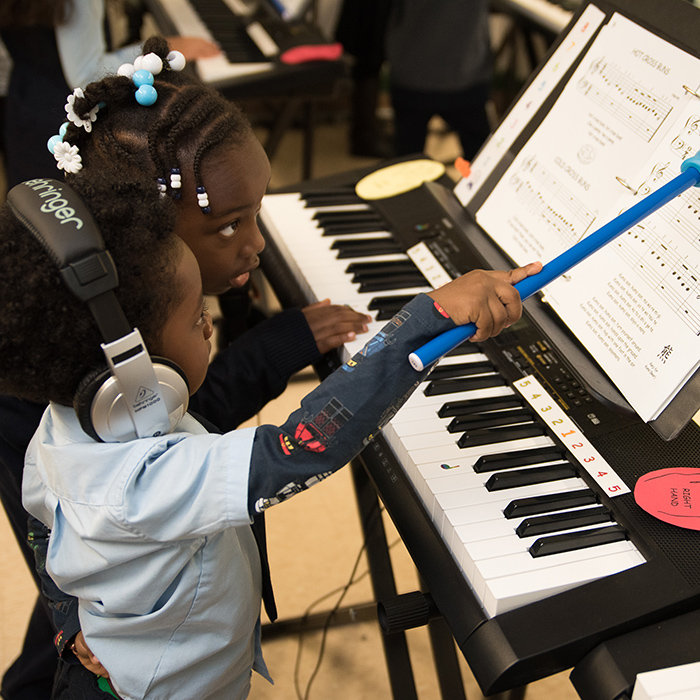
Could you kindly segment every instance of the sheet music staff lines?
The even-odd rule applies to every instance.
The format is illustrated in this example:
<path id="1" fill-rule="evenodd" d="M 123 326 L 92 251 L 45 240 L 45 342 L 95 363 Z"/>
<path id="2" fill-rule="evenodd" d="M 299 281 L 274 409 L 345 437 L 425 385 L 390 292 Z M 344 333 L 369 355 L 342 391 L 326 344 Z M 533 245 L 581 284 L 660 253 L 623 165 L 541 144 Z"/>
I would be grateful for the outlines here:
<path id="1" fill-rule="evenodd" d="M 565 247 L 575 244 L 585 236 L 595 219 L 595 214 L 577 197 L 544 167 L 540 165 L 535 156 L 530 156 L 525 159 L 519 172 L 513 174 L 509 182 L 516 193 L 518 199 L 530 210 L 541 217 L 551 227 L 560 233 Z"/>
<path id="2" fill-rule="evenodd" d="M 589 71 L 578 83 L 579 90 L 596 104 L 633 130 L 639 136 L 647 142 L 651 141 L 673 109 L 672 105 L 661 97 L 654 96 L 653 92 L 629 77 L 617 67 L 601 57 L 593 62 Z"/>
<path id="3" fill-rule="evenodd" d="M 694 192 L 678 198 L 676 206 L 668 205 L 667 210 L 657 213 L 661 226 L 673 224 L 676 231 L 689 246 L 687 251 L 681 252 L 678 247 L 672 246 L 657 232 L 654 225 L 641 224 L 626 234 L 618 243 L 617 250 L 626 263 L 637 270 L 641 277 L 654 288 L 662 299 L 696 335 L 700 335 L 700 269 L 690 262 L 700 254 L 700 240 L 696 234 L 700 216 L 700 197 Z"/>

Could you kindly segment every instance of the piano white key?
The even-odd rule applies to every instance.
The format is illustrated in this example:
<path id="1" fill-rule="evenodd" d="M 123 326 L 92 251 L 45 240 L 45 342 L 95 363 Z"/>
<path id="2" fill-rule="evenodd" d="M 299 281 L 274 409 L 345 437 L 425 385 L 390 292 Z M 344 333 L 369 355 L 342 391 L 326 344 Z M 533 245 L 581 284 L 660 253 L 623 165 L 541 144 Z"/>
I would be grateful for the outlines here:
<path id="1" fill-rule="evenodd" d="M 472 579 L 474 586 L 487 585 L 490 580 L 500 578 L 506 578 L 520 573 L 540 571 L 548 568 L 576 562 L 600 556 L 607 556 L 635 551 L 635 547 L 628 541 L 621 541 L 593 547 L 560 553 L 543 557 L 533 557 L 526 551 L 520 553 L 506 554 L 489 557 L 475 561 L 475 573 Z"/>
<path id="2" fill-rule="evenodd" d="M 494 398 L 515 395 L 514 389 L 506 385 L 501 386 L 485 388 L 450 394 L 445 394 L 425 396 L 424 389 L 420 388 L 413 393 L 402 407 L 397 415 L 406 408 L 423 407 L 427 409 L 432 408 L 435 412 L 446 402 L 451 401 L 486 398 Z"/>
<path id="3" fill-rule="evenodd" d="M 461 542 L 471 558 L 475 562 L 496 557 L 500 558 L 506 555 L 528 553 L 529 548 L 539 536 L 517 537 L 516 529 L 523 519 L 514 519 L 507 522 L 511 523 L 512 529 L 504 535 L 492 536 L 482 539 L 471 539 L 465 542 Z M 596 507 L 594 504 L 582 507 L 561 512 L 572 512 L 583 513 Z"/>
<path id="4" fill-rule="evenodd" d="M 631 700 L 696 700 L 700 695 L 700 661 L 676 666 L 642 672 L 637 675 Z"/>
<path id="5" fill-rule="evenodd" d="M 466 450 L 478 450 L 482 454 L 495 454 L 506 449 L 503 443 L 467 448 L 461 448 L 455 443 L 449 443 L 440 447 L 439 456 L 443 461 L 448 462 L 455 460 L 463 459 Z M 554 444 L 550 438 L 545 435 L 541 436 L 509 441 L 507 444 L 507 450 L 513 450 L 551 446 Z M 436 453 L 434 448 L 422 448 L 410 450 L 410 457 L 415 464 L 420 464 L 434 461 L 436 457 Z"/>
<path id="6" fill-rule="evenodd" d="M 279 47 L 266 30 L 259 22 L 255 21 L 246 26 L 246 31 L 251 38 L 261 51 L 265 57 L 272 59 L 280 53 Z"/>
<path id="7" fill-rule="evenodd" d="M 559 567 L 555 566 L 536 572 L 528 572 L 509 577 L 503 577 L 489 581 L 483 591 L 476 591 L 481 599 L 487 613 L 493 616 L 569 589 L 575 586 L 623 571 L 643 563 L 645 560 L 637 550 L 620 555 L 599 556 Z"/>
<path id="8" fill-rule="evenodd" d="M 443 523 L 440 529 L 446 534 L 450 534 L 455 527 L 462 525 L 484 523 L 493 520 L 506 520 L 501 511 L 515 498 L 525 497 L 549 493 L 585 488 L 585 482 L 577 477 L 565 479 L 489 493 L 484 488 L 481 500 L 476 501 L 475 497 L 470 503 L 468 490 L 457 492 L 453 494 L 436 494 L 436 500 L 443 518 Z M 514 529 L 519 521 L 515 519 L 508 522 L 509 526 Z M 488 538 L 489 532 L 484 529 L 484 536 Z"/>

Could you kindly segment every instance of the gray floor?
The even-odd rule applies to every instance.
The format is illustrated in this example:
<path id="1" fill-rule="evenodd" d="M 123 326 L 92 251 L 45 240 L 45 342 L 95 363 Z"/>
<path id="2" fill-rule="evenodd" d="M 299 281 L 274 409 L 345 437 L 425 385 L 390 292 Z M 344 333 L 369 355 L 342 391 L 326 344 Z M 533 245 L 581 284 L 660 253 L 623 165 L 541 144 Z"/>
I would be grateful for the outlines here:
<path id="1" fill-rule="evenodd" d="M 372 600 L 365 560 L 361 554 L 362 544 L 353 489 L 348 470 L 344 470 L 268 513 L 269 547 L 280 617 L 286 620 L 332 609 L 352 579 L 341 605 L 361 608 Z M 256 676 L 251 697 L 255 700 L 304 698 L 310 700 L 389 700 L 391 696 L 379 629 L 374 621 L 330 628 L 324 642 L 320 631 L 292 635 L 264 642 L 264 652 L 276 685 L 271 686 Z M 3 513 L 0 517 L 0 572 L 0 669 L 6 668 L 17 654 L 34 597 L 33 585 L 18 552 Z M 347 127 L 341 119 L 336 124 L 324 125 L 317 130 L 314 175 L 320 176 L 372 163 L 372 159 L 356 159 L 347 154 Z M 437 700 L 440 696 L 426 630 L 422 628 L 407 633 L 418 696 L 422 700 Z M 290 131 L 273 161 L 273 187 L 300 180 L 300 133 Z M 316 382 L 312 375 L 301 375 L 280 398 L 267 407 L 253 422 L 276 422 L 284 419 Z M 386 521 L 399 593 L 417 590 L 418 582 L 415 568 L 389 520 Z M 578 697 L 569 683 L 567 672 L 530 685 L 526 693 L 527 700 L 574 700 Z M 460 153 L 452 135 L 436 134 L 430 138 L 427 149 L 431 156 L 450 163 Z M 465 662 L 460 663 L 469 700 L 483 699 Z M 361 562 L 353 577 L 353 569 L 359 556 Z"/>

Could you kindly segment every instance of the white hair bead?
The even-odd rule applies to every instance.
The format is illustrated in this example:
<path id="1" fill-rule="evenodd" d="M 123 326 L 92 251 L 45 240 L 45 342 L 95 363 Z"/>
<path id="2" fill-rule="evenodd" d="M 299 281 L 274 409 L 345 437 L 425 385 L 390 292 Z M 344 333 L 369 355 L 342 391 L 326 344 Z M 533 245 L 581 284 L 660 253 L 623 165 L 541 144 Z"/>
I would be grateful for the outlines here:
<path id="1" fill-rule="evenodd" d="M 171 51 L 167 56 L 167 60 L 170 66 L 171 70 L 178 71 L 183 70 L 186 64 L 186 60 L 184 55 L 178 51 Z"/>
<path id="2" fill-rule="evenodd" d="M 120 76 L 124 76 L 130 79 L 136 69 L 133 64 L 125 63 L 118 68 L 117 73 Z"/>
<path id="3" fill-rule="evenodd" d="M 162 71 L 163 65 L 161 58 L 154 53 L 150 53 L 141 57 L 141 68 L 149 71 L 154 75 L 158 74 Z"/>

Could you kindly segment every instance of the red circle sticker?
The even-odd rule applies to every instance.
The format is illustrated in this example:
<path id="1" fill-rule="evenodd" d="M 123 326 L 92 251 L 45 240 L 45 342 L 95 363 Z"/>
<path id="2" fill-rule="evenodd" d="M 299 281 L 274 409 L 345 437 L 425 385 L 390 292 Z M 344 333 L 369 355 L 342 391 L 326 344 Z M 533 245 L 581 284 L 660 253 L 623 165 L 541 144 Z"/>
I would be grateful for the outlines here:
<path id="1" fill-rule="evenodd" d="M 675 467 L 653 471 L 639 478 L 634 488 L 634 497 L 637 504 L 651 515 L 667 523 L 688 529 L 700 530 L 700 468 Z"/>

